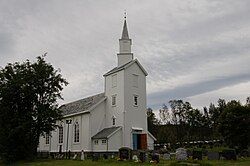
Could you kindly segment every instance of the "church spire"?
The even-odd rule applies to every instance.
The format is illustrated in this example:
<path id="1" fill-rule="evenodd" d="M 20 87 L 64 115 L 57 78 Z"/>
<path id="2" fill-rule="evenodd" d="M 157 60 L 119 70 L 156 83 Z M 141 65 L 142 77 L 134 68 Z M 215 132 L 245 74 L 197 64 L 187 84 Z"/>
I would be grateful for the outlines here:
<path id="1" fill-rule="evenodd" d="M 122 36 L 120 40 L 119 38 L 119 53 L 117 54 L 118 58 L 118 66 L 120 66 L 131 61 L 132 59 L 133 61 L 133 53 L 132 55 L 131 50 L 132 40 L 130 39 L 129 38 L 127 24 L 126 16 L 126 12 L 125 12 L 123 28 L 122 32 Z"/>
<path id="2" fill-rule="evenodd" d="M 127 26 L 126 19 L 126 15 L 124 18 L 124 23 L 123 28 L 122 35 L 121 39 L 129 39 L 128 31 Z"/>

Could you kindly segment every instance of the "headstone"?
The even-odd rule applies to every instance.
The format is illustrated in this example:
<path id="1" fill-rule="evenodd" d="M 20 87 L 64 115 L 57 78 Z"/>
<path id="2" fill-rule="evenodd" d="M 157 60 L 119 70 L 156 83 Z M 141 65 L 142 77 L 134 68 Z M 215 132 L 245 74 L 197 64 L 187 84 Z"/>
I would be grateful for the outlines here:
<path id="1" fill-rule="evenodd" d="M 119 149 L 119 156 L 121 160 L 131 160 L 132 158 L 132 153 L 131 155 L 132 150 L 129 148 L 123 147 Z"/>
<path id="2" fill-rule="evenodd" d="M 99 159 L 99 154 L 95 153 L 94 153 L 92 157 L 92 161 L 98 161 Z"/>
<path id="3" fill-rule="evenodd" d="M 208 155 L 208 160 L 219 160 L 220 156 L 219 157 L 219 152 L 208 152 L 207 157 Z"/>
<path id="4" fill-rule="evenodd" d="M 198 160 L 202 160 L 202 151 L 197 150 L 193 150 L 193 160 L 197 159 Z"/>
<path id="5" fill-rule="evenodd" d="M 159 163 L 160 159 L 160 155 L 157 153 L 153 153 L 152 156 L 152 161 L 156 163 Z"/>
<path id="6" fill-rule="evenodd" d="M 136 162 L 138 162 L 139 161 L 137 155 L 133 155 L 132 160 Z"/>
<path id="7" fill-rule="evenodd" d="M 73 160 L 76 160 L 77 156 L 77 153 L 75 153 L 73 157 Z"/>
<path id="8" fill-rule="evenodd" d="M 237 156 L 236 158 L 236 151 L 233 149 L 225 149 L 227 150 L 223 150 L 222 153 L 222 157 L 223 157 L 227 160 L 236 160 Z"/>
<path id="9" fill-rule="evenodd" d="M 183 148 L 178 148 L 176 151 L 176 159 L 179 160 L 187 160 L 187 150 Z"/>
<path id="10" fill-rule="evenodd" d="M 106 159 L 108 159 L 108 155 L 105 153 L 104 155 L 103 153 L 103 158 Z"/>
<path id="11" fill-rule="evenodd" d="M 83 161 L 85 156 L 84 155 L 84 150 L 82 150 L 81 153 L 81 160 Z"/>
<path id="12" fill-rule="evenodd" d="M 139 153 L 139 158 L 141 162 L 145 162 L 146 160 L 146 153 L 142 151 Z"/>
<path id="13" fill-rule="evenodd" d="M 164 153 L 163 155 L 163 159 L 166 160 L 170 160 L 170 154 L 168 153 Z"/>

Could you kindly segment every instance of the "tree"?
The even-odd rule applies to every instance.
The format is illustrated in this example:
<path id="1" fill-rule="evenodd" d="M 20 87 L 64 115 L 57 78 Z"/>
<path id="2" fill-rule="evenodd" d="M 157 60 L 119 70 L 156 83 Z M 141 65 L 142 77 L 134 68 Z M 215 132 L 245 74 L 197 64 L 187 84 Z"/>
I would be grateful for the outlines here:
<path id="1" fill-rule="evenodd" d="M 228 102 L 222 111 L 222 112 L 219 118 L 219 122 L 218 127 L 219 131 L 228 145 L 232 147 L 237 147 L 237 146 L 241 149 L 246 149 L 250 144 L 250 108 L 247 106 L 242 106 L 240 102 L 238 101 L 233 100 L 229 102 Z"/>
<path id="2" fill-rule="evenodd" d="M 186 138 L 189 137 L 189 132 L 187 128 L 188 127 L 187 122 L 187 112 L 188 112 L 193 109 L 190 103 L 188 102 L 184 102 L 181 100 L 171 100 L 169 101 L 172 113 L 172 121 L 175 125 L 177 141 L 180 143 L 183 143 Z"/>
<path id="3" fill-rule="evenodd" d="M 170 117 L 169 110 L 166 104 L 163 104 L 162 108 L 159 110 L 159 116 L 162 124 L 168 124 L 166 123 L 170 122 Z"/>
<path id="4" fill-rule="evenodd" d="M 6 161 L 13 161 L 23 159 L 31 158 L 35 156 L 39 142 L 39 138 L 40 136 L 53 130 L 56 126 L 55 121 L 61 118 L 61 113 L 58 108 L 57 99 L 62 99 L 61 92 L 64 86 L 68 84 L 66 80 L 54 69 L 52 65 L 46 62 L 43 55 L 43 57 L 38 57 L 36 62 L 32 63 L 28 60 L 22 63 L 17 63 L 9 64 L 0 70 L 0 144 L 0 156 Z"/>
<path id="5" fill-rule="evenodd" d="M 155 137 L 157 134 L 157 129 L 156 131 L 157 126 L 155 125 L 159 125 L 159 122 L 156 117 L 152 109 L 153 108 L 147 108 L 147 119 L 148 127 L 148 131 L 154 135 Z"/>

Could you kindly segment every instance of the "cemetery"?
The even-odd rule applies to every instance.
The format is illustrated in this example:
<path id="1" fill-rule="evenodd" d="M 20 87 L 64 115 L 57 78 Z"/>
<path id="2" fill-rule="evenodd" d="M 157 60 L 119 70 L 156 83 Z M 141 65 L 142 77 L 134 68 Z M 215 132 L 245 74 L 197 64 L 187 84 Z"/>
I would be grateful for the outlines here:
<path id="1" fill-rule="evenodd" d="M 222 147 L 218 147 L 210 149 L 208 148 L 178 148 L 174 151 L 167 151 L 166 147 L 156 150 L 133 150 L 127 147 L 123 147 L 119 149 L 119 154 L 101 153 L 71 153 L 66 156 L 56 157 L 51 154 L 47 153 L 40 154 L 35 162 L 20 162 L 19 165 L 43 165 L 47 166 L 54 165 L 83 165 L 88 165 L 92 166 L 99 165 L 119 165 L 123 166 L 130 165 L 162 165 L 166 166 L 181 165 L 228 165 L 239 165 L 246 166 L 250 165 L 250 159 L 248 154 L 244 156 L 240 154 L 236 155 L 235 149 L 233 149 Z"/>

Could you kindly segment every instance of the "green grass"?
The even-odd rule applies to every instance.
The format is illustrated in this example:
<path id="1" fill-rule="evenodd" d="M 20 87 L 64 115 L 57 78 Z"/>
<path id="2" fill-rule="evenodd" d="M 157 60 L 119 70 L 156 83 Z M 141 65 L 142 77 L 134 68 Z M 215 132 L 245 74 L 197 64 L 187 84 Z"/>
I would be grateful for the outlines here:
<path id="1" fill-rule="evenodd" d="M 91 160 L 80 161 L 68 160 L 51 160 L 46 159 L 42 160 L 38 160 L 31 162 L 19 162 L 14 165 L 17 166 L 58 166 L 56 165 L 65 166 L 118 166 L 132 166 L 151 165 L 155 165 L 148 162 L 142 163 L 135 163 L 131 161 L 126 161 L 106 160 L 93 161 Z M 156 165 L 161 166 L 191 166 L 189 165 L 198 166 L 250 166 L 250 158 L 245 158 L 247 159 L 239 159 L 235 161 L 220 160 L 212 161 L 207 160 L 197 161 L 191 160 L 179 162 L 174 160 L 170 160 L 166 161 L 161 160 L 159 164 Z"/>

